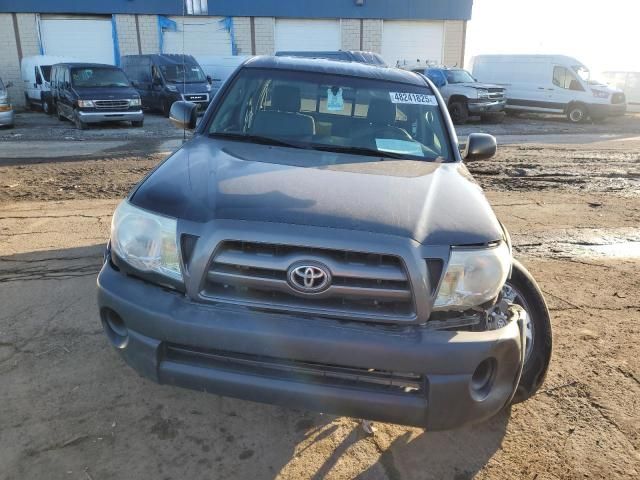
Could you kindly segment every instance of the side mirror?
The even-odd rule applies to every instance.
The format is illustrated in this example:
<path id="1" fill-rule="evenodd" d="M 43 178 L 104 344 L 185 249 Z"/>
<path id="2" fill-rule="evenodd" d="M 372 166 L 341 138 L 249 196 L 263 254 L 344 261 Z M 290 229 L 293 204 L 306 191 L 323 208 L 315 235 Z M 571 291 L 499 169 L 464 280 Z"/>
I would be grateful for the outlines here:
<path id="1" fill-rule="evenodd" d="M 169 118 L 174 125 L 175 126 L 180 129 L 186 129 L 191 130 L 195 129 L 197 121 L 197 105 L 191 102 L 181 101 L 176 101 L 171 106 Z"/>
<path id="2" fill-rule="evenodd" d="M 466 146 L 462 155 L 464 160 L 468 162 L 483 160 L 491 158 L 496 154 L 497 148 L 496 138 L 491 135 L 482 133 L 473 133 L 469 135 Z"/>
<path id="3" fill-rule="evenodd" d="M 36 78 L 36 85 L 42 85 L 43 82 L 41 77 L 38 75 Z"/>
<path id="4" fill-rule="evenodd" d="M 162 82 L 160 78 L 158 77 L 154 77 L 152 81 L 152 84 L 155 85 L 162 85 Z"/>
<path id="5" fill-rule="evenodd" d="M 213 80 L 211 76 L 209 75 L 207 75 L 206 79 L 209 84 L 212 84 L 213 82 Z"/>

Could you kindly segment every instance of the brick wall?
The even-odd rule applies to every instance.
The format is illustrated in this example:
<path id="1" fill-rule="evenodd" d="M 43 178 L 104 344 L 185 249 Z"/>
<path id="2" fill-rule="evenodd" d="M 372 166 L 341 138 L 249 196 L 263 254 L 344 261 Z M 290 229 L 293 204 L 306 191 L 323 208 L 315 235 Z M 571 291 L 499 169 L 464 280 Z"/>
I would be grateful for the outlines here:
<path id="1" fill-rule="evenodd" d="M 341 19 L 341 50 L 360 50 L 360 19 Z"/>
<path id="2" fill-rule="evenodd" d="M 382 35 L 383 21 L 379 19 L 365 19 L 363 26 L 363 50 L 381 53 L 382 43 Z"/>
<path id="3" fill-rule="evenodd" d="M 272 17 L 255 17 L 255 31 L 256 53 L 258 55 L 271 55 L 275 53 L 275 19 Z"/>
<path id="4" fill-rule="evenodd" d="M 138 15 L 138 21 L 140 33 L 140 39 L 142 54 L 150 54 L 159 53 L 159 38 L 158 19 L 157 15 Z"/>
<path id="5" fill-rule="evenodd" d="M 444 28 L 443 62 L 447 66 L 455 66 L 462 67 L 464 60 L 464 53 L 463 51 L 465 39 L 464 38 L 465 30 L 463 21 L 444 21 Z"/>
<path id="6" fill-rule="evenodd" d="M 250 17 L 234 17 L 233 19 L 235 40 L 237 49 L 237 55 L 251 55 L 251 32 Z"/>
<path id="7" fill-rule="evenodd" d="M 119 49 L 121 56 L 128 55 L 135 55 L 139 54 L 137 33 L 135 15 L 131 15 L 117 14 L 115 18 Z"/>

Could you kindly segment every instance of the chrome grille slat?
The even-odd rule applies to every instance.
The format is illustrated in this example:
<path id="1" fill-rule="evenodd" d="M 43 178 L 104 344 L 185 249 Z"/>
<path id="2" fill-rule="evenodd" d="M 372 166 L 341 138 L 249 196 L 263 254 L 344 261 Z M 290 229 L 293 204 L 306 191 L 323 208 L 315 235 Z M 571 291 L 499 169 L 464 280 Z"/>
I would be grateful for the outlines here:
<path id="1" fill-rule="evenodd" d="M 246 242 L 226 241 L 219 245 L 208 269 L 201 294 L 204 299 L 255 308 L 275 310 L 291 313 L 308 313 L 329 316 L 374 320 L 411 319 L 415 317 L 413 296 L 408 275 L 401 259 L 397 256 L 304 247 Z M 316 293 L 302 293 L 291 286 L 287 278 L 289 268 L 296 263 L 308 261 L 322 263 L 331 271 L 331 285 L 324 290 Z"/>
<path id="2" fill-rule="evenodd" d="M 126 100 L 94 100 L 94 104 L 97 109 L 121 109 L 129 107 L 129 100 L 125 99 Z"/>

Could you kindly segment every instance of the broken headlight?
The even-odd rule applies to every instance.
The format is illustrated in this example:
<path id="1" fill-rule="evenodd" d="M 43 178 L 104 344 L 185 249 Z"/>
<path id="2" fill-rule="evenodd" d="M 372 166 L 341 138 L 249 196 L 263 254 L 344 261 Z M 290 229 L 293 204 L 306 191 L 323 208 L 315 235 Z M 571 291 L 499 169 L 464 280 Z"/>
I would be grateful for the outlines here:
<path id="1" fill-rule="evenodd" d="M 117 208 L 113 216 L 111 228 L 111 239 L 112 251 L 116 257 L 138 271 L 144 273 L 155 273 L 182 282 L 183 278 L 181 272 L 176 238 L 177 234 L 177 223 L 176 219 L 155 214 L 145 210 L 135 207 L 125 200 Z"/>
<path id="2" fill-rule="evenodd" d="M 506 280 L 510 270 L 512 258 L 508 245 L 501 241 L 498 245 L 484 248 L 456 248 L 452 249 L 446 271 L 441 281 L 434 306 L 434 310 L 466 310 L 480 305 L 497 297 Z"/>

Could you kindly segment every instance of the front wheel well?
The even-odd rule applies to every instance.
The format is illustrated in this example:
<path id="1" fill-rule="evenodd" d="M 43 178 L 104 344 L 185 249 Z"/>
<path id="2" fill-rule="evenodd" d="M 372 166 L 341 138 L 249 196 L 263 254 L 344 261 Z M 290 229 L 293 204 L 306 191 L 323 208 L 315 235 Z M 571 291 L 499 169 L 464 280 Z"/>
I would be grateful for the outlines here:
<path id="1" fill-rule="evenodd" d="M 466 104 L 468 100 L 467 97 L 466 97 L 462 95 L 452 95 L 449 100 L 448 105 L 450 105 L 457 102 L 460 103 Z"/>

